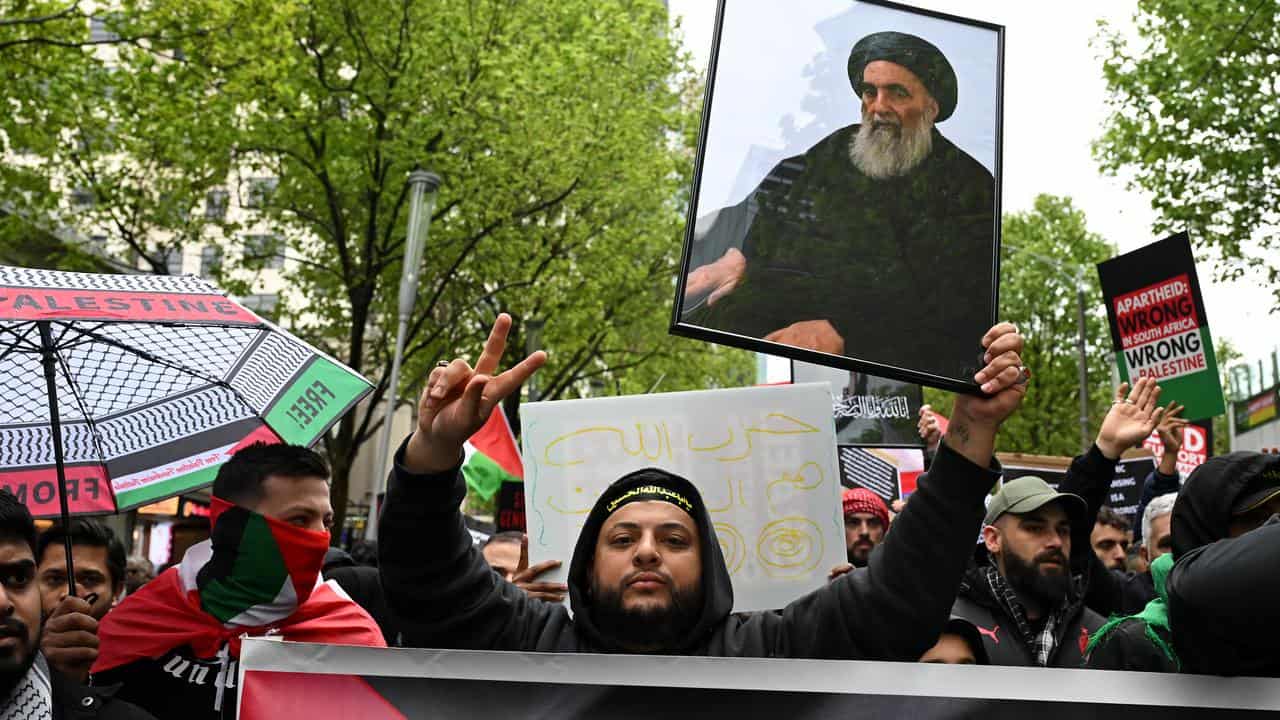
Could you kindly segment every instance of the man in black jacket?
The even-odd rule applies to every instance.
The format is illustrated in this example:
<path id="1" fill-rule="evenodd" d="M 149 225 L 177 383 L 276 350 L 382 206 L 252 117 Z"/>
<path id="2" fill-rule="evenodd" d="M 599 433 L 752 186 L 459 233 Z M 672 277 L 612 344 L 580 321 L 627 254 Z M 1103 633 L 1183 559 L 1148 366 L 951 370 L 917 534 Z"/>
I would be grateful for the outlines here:
<path id="1" fill-rule="evenodd" d="M 39 536 L 36 547 L 38 562 L 37 582 L 40 586 L 47 622 L 42 641 L 42 652 L 50 665 L 67 677 L 82 682 L 88 680 L 90 666 L 96 658 L 96 649 L 77 645 L 70 638 L 96 638 L 98 623 L 124 594 L 126 557 L 123 545 L 107 525 L 96 518 L 74 518 L 68 528 L 56 523 Z M 68 598 L 68 587 L 65 539 L 69 535 L 71 540 L 76 590 L 73 598 Z M 89 605 L 84 613 L 71 609 L 80 605 L 77 597 Z"/>
<path id="2" fill-rule="evenodd" d="M 1102 625 L 1103 619 L 1083 606 L 1083 578 L 1071 572 L 1084 553 L 1093 556 L 1091 548 L 1073 542 L 1072 532 L 1085 522 L 1086 505 L 1080 496 L 1056 492 L 1038 477 L 1026 476 L 1007 482 L 990 502 L 974 566 L 967 572 L 952 613 L 973 623 L 982 636 L 991 664 L 1050 667 L 1078 667 L 1082 661 L 1088 634 Z"/>
<path id="3" fill-rule="evenodd" d="M 1176 563 L 1167 580 L 1169 620 L 1173 643 L 1184 672 L 1280 677 L 1280 525 L 1280 457 L 1253 452 L 1238 452 L 1210 459 L 1190 475 L 1172 513 L 1173 555 Z"/>
<path id="4" fill-rule="evenodd" d="M 1073 461 L 1056 494 L 1043 483 L 1032 492 L 1022 478 L 1008 483 L 990 504 L 983 544 L 975 551 L 975 566 L 968 571 L 954 612 L 979 626 L 993 664 L 1080 667 L 1090 632 L 1101 626 L 1103 618 L 1118 609 L 1125 579 L 1105 567 L 1090 547 L 1090 534 L 1114 477 L 1115 465 L 1124 451 L 1148 437 L 1165 413 L 1157 404 L 1160 389 L 1153 378 L 1142 378 L 1131 387 L 1122 384 L 1091 448 Z M 1053 518 L 1016 516 L 1046 504 L 1062 506 L 1052 510 Z M 1066 537 L 1048 532 L 1049 521 L 1065 522 Z M 1001 498 L 1020 491 L 1023 505 L 1002 504 Z M 1050 581 L 1047 586 L 1036 587 L 1044 574 L 1059 576 L 1063 582 Z M 1003 528 L 992 524 L 1005 511 L 1018 517 L 1006 519 Z M 1062 590 L 1062 595 L 1046 597 L 1045 589 Z M 1057 564 L 1038 562 L 1049 557 L 1057 560 Z M 1014 547 L 1007 547 L 1011 535 Z M 1044 631 L 1052 623 L 1052 633 Z"/>
<path id="5" fill-rule="evenodd" d="M 948 610 L 983 512 L 982 501 L 995 478 L 992 453 L 995 431 L 1025 395 L 1025 375 L 1020 364 L 1021 338 L 1010 324 L 997 325 L 982 340 L 988 364 L 976 378 L 991 396 L 958 396 L 950 432 L 930 473 L 869 563 L 777 611 L 732 614 L 733 588 L 706 508 L 692 482 L 660 470 L 643 470 L 619 479 L 603 493 L 588 516 L 571 560 L 568 585 L 573 616 L 562 606 L 533 600 L 487 567 L 466 533 L 458 507 L 466 488 L 459 470 L 463 442 L 480 427 L 495 406 L 545 362 L 545 355 L 538 351 L 507 372 L 494 376 L 511 320 L 500 315 L 474 370 L 462 359 L 434 370 L 421 400 L 417 429 L 399 450 L 380 526 L 380 570 L 389 606 L 397 616 L 405 645 L 440 647 L 573 652 L 653 652 L 700 655 L 915 660 L 934 644 L 949 617 Z"/>
<path id="6" fill-rule="evenodd" d="M 151 720 L 152 716 L 127 702 L 113 699 L 116 688 L 88 688 L 50 668 L 39 646 L 43 626 L 41 592 L 36 580 L 35 548 L 37 543 L 34 522 L 27 508 L 7 490 L 0 490 L 0 718 L 27 718 L 133 720 Z M 54 619 L 72 612 L 88 617 L 89 604 L 80 598 L 68 597 L 60 603 Z"/>
<path id="7" fill-rule="evenodd" d="M 1082 496 L 1087 506 L 1086 527 L 1075 531 L 1073 542 L 1088 543 L 1090 529 L 1108 498 L 1115 475 L 1115 467 L 1125 450 L 1140 444 L 1158 427 L 1163 438 L 1179 435 L 1186 421 L 1178 416 L 1183 408 L 1175 403 L 1166 408 L 1156 407 L 1161 390 L 1154 378 L 1141 378 L 1131 388 L 1124 382 L 1118 388 L 1111 408 L 1105 417 L 1093 447 L 1074 459 L 1058 490 Z M 1140 612 L 1156 595 L 1149 571 L 1142 573 L 1111 570 L 1095 557 L 1084 557 L 1075 572 L 1085 575 L 1085 604 L 1103 617 Z M 1158 473 L 1144 484 L 1143 498 L 1149 502 L 1148 490 L 1153 482 L 1162 485 L 1170 480 Z M 1140 511 L 1146 507 L 1144 502 L 1139 505 Z M 1176 490 L 1176 476 L 1172 479 Z"/>

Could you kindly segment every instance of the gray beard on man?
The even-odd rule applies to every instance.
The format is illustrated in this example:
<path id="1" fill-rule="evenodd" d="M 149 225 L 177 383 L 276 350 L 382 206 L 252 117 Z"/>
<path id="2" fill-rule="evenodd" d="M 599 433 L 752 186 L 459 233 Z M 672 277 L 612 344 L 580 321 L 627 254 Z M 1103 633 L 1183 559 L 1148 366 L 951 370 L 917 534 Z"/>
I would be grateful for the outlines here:
<path id="1" fill-rule="evenodd" d="M 921 118 L 919 125 L 911 131 L 894 121 L 876 118 L 864 112 L 862 123 L 849 148 L 850 157 L 856 168 L 873 179 L 885 179 L 904 175 L 919 165 L 931 153 L 933 122 L 927 118 Z"/>

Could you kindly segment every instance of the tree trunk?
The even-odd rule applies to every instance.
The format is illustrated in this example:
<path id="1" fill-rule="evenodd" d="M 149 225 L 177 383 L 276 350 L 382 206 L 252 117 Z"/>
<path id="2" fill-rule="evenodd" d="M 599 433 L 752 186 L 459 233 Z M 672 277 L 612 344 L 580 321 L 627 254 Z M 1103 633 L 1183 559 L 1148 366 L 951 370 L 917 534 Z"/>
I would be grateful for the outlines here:
<path id="1" fill-rule="evenodd" d="M 331 474 L 331 502 L 334 512 L 333 526 L 336 530 L 331 536 L 331 544 L 337 546 L 340 542 L 344 525 L 348 500 L 350 475 L 355 454 L 349 443 L 343 443 L 343 438 L 354 436 L 355 413 L 349 413 L 340 421 L 338 439 L 329 445 L 329 458 Z"/>
<path id="2" fill-rule="evenodd" d="M 331 501 L 334 511 L 334 527 L 338 530 L 332 537 L 332 542 L 337 545 L 346 519 L 350 475 L 356 453 L 362 443 L 357 441 L 356 434 L 357 411 L 353 410 L 344 416 L 338 426 L 337 437 L 326 443 L 331 471 Z M 366 287 L 353 288 L 350 296 L 352 305 L 349 366 L 358 373 L 363 373 L 364 345 L 370 305 L 373 292 Z M 365 412 L 376 412 L 376 408 L 371 407 Z"/>

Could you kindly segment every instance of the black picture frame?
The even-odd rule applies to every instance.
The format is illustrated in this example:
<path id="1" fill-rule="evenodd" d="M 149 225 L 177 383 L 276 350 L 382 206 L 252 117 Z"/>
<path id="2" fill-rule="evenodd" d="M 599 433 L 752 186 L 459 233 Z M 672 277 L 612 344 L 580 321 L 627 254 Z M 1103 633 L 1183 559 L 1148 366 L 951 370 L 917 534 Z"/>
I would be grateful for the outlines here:
<path id="1" fill-rule="evenodd" d="M 975 336 L 972 348 L 972 362 L 961 363 L 950 372 L 923 369 L 906 363 L 881 362 L 864 356 L 838 355 L 770 341 L 721 328 L 710 327 L 685 320 L 684 313 L 686 282 L 690 271 L 706 157 L 727 9 L 738 3 L 733 0 L 718 0 L 713 40 L 709 64 L 680 265 L 669 331 L 673 334 L 817 364 L 845 369 L 956 392 L 981 394 L 973 375 L 983 366 L 982 351 Z M 987 22 L 909 6 L 887 0 L 851 0 L 851 5 L 870 5 L 994 32 L 995 68 L 993 108 L 994 157 L 991 171 L 994 181 L 990 253 L 991 276 L 989 313 L 983 314 L 984 330 L 998 322 L 999 291 L 1004 75 L 1004 26 Z M 952 344 L 949 350 L 969 353 Z"/>

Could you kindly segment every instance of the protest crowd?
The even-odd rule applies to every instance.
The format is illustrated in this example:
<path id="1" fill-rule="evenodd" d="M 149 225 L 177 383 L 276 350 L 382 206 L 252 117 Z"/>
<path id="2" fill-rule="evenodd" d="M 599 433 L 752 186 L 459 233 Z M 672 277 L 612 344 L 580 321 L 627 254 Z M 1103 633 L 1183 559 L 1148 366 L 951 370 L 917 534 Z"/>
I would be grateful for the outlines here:
<path id="1" fill-rule="evenodd" d="M 532 562 L 529 537 L 520 530 L 493 533 L 478 541 L 463 513 L 469 442 L 549 360 L 541 349 L 503 369 L 513 318 L 499 312 L 475 359 L 438 358 L 420 391 L 411 431 L 392 447 L 386 493 L 377 516 L 377 538 L 344 552 L 334 546 L 330 466 L 309 444 L 244 442 L 210 479 L 209 535 L 164 569 L 129 553 L 107 523 L 79 516 L 37 532 L 32 512 L 14 493 L 0 489 L 0 718 L 226 719 L 236 717 L 241 650 L 248 638 L 362 647 L 985 665 L 1280 678 L 1280 455 L 1241 451 L 1209 458 L 1183 479 L 1177 469 L 1187 421 L 1182 404 L 1161 401 L 1162 383 L 1150 374 L 1119 384 L 1091 443 L 1053 484 L 1031 473 L 1009 478 L 998 456 L 1002 429 L 1037 383 L 1023 351 L 1037 339 L 1002 321 L 971 341 L 982 356 L 971 393 L 957 393 L 947 423 L 926 404 L 915 427 L 925 464 L 909 494 L 889 499 L 867 487 L 843 487 L 830 517 L 843 517 L 845 563 L 819 570 L 826 582 L 778 607 L 738 612 L 722 528 L 705 498 L 710 480 L 655 467 L 614 473 L 584 511 L 568 556 Z M 855 87 L 867 108 L 866 127 L 894 124 L 879 117 L 928 118 L 923 138 L 956 108 L 954 72 L 935 47 L 913 36 L 883 32 L 854 47 Z M 1161 443 L 1154 470 L 1141 479 L 1137 513 L 1126 516 L 1109 504 L 1118 462 L 1154 435 Z M 717 302 L 743 279 L 769 274 L 762 256 L 787 254 L 789 238 L 768 238 L 775 246 L 725 253 L 737 269 L 719 283 Z M 795 326 L 788 314 L 760 331 L 817 332 L 840 353 L 867 321 L 861 314 L 818 329 Z M 994 178 L 946 141 L 949 163 L 981 176 L 982 190 L 971 202 L 989 205 Z M 921 305 L 919 311 L 956 333 L 963 325 Z M 783 206 L 766 219 L 786 229 L 790 208 Z M 921 331 L 912 350 L 926 354 L 934 335 Z M 845 163 L 842 146 L 822 162 Z M 855 307 L 869 318 L 882 307 Z M 325 398 L 313 388 L 315 412 Z"/>
<path id="2" fill-rule="evenodd" d="M 591 508 L 569 561 L 568 583 L 539 581 L 558 561 L 529 566 L 527 540 L 521 533 L 496 534 L 479 546 L 468 532 L 459 506 L 467 489 L 460 472 L 463 442 L 546 361 L 540 351 L 502 373 L 498 367 L 510 321 L 500 316 L 474 367 L 459 358 L 435 367 L 420 400 L 417 426 L 397 449 L 373 563 L 329 550 L 328 468 L 318 454 L 301 446 L 256 444 L 241 450 L 220 468 L 213 489 L 212 536 L 154 579 L 142 558 L 126 559 L 122 544 L 100 521 L 79 519 L 36 536 L 30 513 L 7 492 L 0 493 L 7 615 L 5 679 L 35 701 L 100 707 L 103 717 L 219 718 L 231 713 L 238 648 L 243 636 L 267 633 L 296 641 L 373 646 L 871 660 L 1279 676 L 1274 635 L 1280 598 L 1273 568 L 1280 567 L 1280 456 L 1238 452 L 1208 460 L 1179 489 L 1171 464 L 1179 450 L 1180 406 L 1159 406 L 1160 387 L 1148 377 L 1120 388 L 1091 448 L 1076 458 L 1057 490 L 1035 476 L 999 483 L 1000 465 L 993 455 L 1000 424 L 1016 411 L 1030 383 L 1019 356 L 1024 340 L 1010 324 L 997 325 L 981 340 L 990 363 L 977 375 L 987 394 L 959 396 L 945 436 L 926 407 L 918 427 L 932 458 L 927 472 L 899 513 L 865 488 L 845 489 L 842 499 L 849 564 L 832 569 L 828 585 L 771 612 L 732 613 L 733 589 L 697 481 L 654 468 L 615 479 Z M 1159 468 L 1144 481 L 1138 554 L 1146 570 L 1130 571 L 1116 545 L 1095 539 L 1125 530 L 1103 502 L 1118 458 L 1155 429 L 1165 440 Z M 74 594 L 68 594 L 62 541 L 68 535 L 75 558 Z"/>

